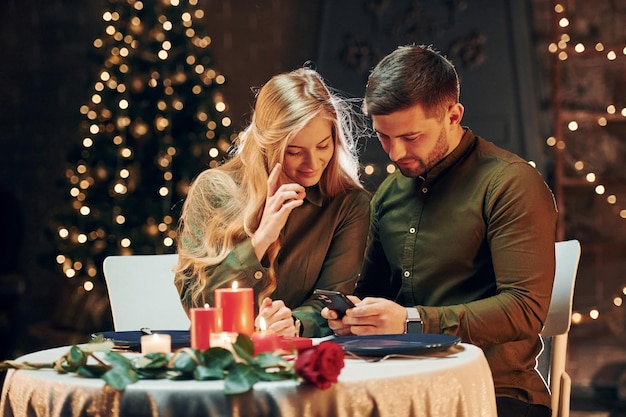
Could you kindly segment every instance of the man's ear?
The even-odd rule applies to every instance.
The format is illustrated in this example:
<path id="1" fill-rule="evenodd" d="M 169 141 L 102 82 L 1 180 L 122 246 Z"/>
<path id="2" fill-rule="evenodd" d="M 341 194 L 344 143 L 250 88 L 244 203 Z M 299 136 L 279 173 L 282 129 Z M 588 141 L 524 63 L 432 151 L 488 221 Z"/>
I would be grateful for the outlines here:
<path id="1" fill-rule="evenodd" d="M 462 104 L 458 102 L 452 105 L 451 105 L 448 111 L 448 118 L 450 125 L 460 125 L 461 123 L 464 112 L 464 108 Z"/>

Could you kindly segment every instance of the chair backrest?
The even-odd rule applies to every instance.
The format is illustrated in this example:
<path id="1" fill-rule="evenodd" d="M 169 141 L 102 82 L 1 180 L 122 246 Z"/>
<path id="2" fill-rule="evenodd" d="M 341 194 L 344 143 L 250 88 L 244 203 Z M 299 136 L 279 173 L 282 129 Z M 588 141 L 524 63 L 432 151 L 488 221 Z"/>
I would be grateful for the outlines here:
<path id="1" fill-rule="evenodd" d="M 551 394 L 552 412 L 552 417 L 569 417 L 571 386 L 571 379 L 565 369 L 567 350 L 568 335 L 571 323 L 574 290 L 581 250 L 580 242 L 576 240 L 569 240 L 555 243 L 555 250 L 556 268 L 552 294 L 547 317 L 541 335 L 546 343 L 546 350 L 542 355 L 549 355 L 548 369 L 542 373 L 545 379 L 549 381 L 549 386 Z"/>
<path id="2" fill-rule="evenodd" d="M 190 326 L 190 321 L 181 303 L 178 292 L 174 284 L 174 276 L 173 269 L 177 261 L 177 254 L 158 255 L 108 256 L 103 263 L 103 269 L 107 286 L 115 331 L 137 331 L 143 327 L 147 327 L 154 330 L 188 330 Z"/>
<path id="3" fill-rule="evenodd" d="M 542 336 L 552 336 L 567 333 L 570 329 L 574 289 L 580 256 L 581 250 L 580 244 L 578 240 L 570 240 L 555 243 L 555 248 L 556 268 L 552 294 L 548 314 L 541 332 Z"/>

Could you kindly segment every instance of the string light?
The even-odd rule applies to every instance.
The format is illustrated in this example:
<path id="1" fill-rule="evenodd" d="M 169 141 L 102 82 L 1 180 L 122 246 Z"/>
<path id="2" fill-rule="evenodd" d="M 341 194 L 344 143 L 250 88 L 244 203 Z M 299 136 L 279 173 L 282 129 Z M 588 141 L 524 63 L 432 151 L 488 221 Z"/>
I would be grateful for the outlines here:
<path id="1" fill-rule="evenodd" d="M 570 35 L 566 33 L 561 33 L 559 43 L 549 43 L 548 48 L 550 53 L 557 53 L 560 60 L 566 60 L 568 55 L 566 50 L 570 48 L 568 43 L 571 39 Z M 606 128 L 609 124 L 609 117 L 617 114 L 617 107 L 613 104 L 608 104 L 606 108 L 607 116 L 599 116 L 595 121 L 598 126 Z M 549 137 L 546 141 L 547 145 L 551 147 L 555 146 L 559 149 L 565 149 L 566 145 L 565 142 L 558 141 L 553 137 Z M 570 120 L 567 124 L 567 129 L 571 132 L 575 132 L 579 130 L 581 121 L 577 120 Z M 570 20 L 565 16 L 558 17 L 558 24 L 560 28 L 567 29 L 570 25 Z M 572 48 L 576 53 L 580 54 L 588 50 L 582 42 L 578 42 Z M 595 52 L 602 53 L 606 50 L 603 42 L 597 42 L 592 46 Z M 599 197 L 606 193 L 606 186 L 599 184 L 594 188 L 595 192 Z M 589 172 L 585 176 L 585 180 L 590 183 L 596 182 L 597 173 Z M 565 14 L 566 10 L 563 4 L 557 4 L 554 8 L 555 13 L 559 15 Z M 618 56 L 612 49 L 606 53 L 607 60 L 612 61 L 616 60 Z M 574 168 L 578 171 L 582 171 L 583 161 L 577 161 Z M 611 198 L 606 201 L 613 205 L 617 203 L 617 199 L 614 194 L 611 194 Z M 622 116 L 626 117 L 626 110 Z M 621 210 L 618 210 L 622 219 Z M 626 46 L 623 50 L 626 52 Z"/>
<path id="2" fill-rule="evenodd" d="M 226 114 L 228 105 L 215 86 L 225 84 L 226 78 L 210 65 L 213 61 L 206 48 L 212 43 L 202 26 L 204 14 L 196 1 L 165 0 L 147 3 L 136 0 L 111 0 L 102 14 L 103 34 L 93 41 L 93 46 L 102 56 L 101 68 L 97 75 L 87 102 L 78 109 L 85 120 L 81 124 L 81 148 L 77 154 L 80 158 L 67 172 L 69 208 L 76 217 L 73 221 L 66 218 L 55 222 L 54 229 L 60 253 L 54 255 L 66 278 L 77 280 L 87 293 L 97 287 L 101 272 L 102 256 L 107 253 L 129 255 L 152 246 L 150 252 L 158 253 L 171 250 L 175 244 L 177 222 L 170 213 L 184 196 L 193 177 L 208 166 L 215 166 L 225 158 L 231 143 L 229 129 L 232 121 Z M 144 214 L 144 206 L 153 202 L 155 213 Z M 131 203 L 144 193 L 145 202 Z M 215 106 L 209 110 L 205 104 L 214 102 Z M 154 194 L 148 198 L 148 188 Z"/>
<path id="3" fill-rule="evenodd" d="M 574 54 L 578 55 L 587 54 L 606 60 L 606 65 L 614 65 L 618 60 L 626 55 L 626 46 L 617 47 L 609 46 L 600 40 L 594 43 L 572 42 L 570 33 L 563 32 L 560 36 L 558 41 L 550 43 L 547 49 L 552 54 L 556 54 L 557 59 L 564 61 Z M 592 185 L 594 194 L 613 207 L 625 203 L 615 193 L 611 193 L 605 184 L 600 183 L 599 174 L 585 167 L 592 165 L 583 160 L 574 160 L 573 166 L 586 183 Z M 571 317 L 573 324 L 593 323 L 602 320 L 610 320 L 613 314 L 623 316 L 623 312 L 610 311 L 609 308 L 616 309 L 623 309 L 623 297 L 626 293 L 626 286 L 623 286 L 621 295 L 616 295 L 609 298 L 611 307 L 604 310 L 597 307 L 590 308 L 585 311 L 574 311 Z M 605 110 L 605 114 L 600 114 L 590 118 L 575 118 L 567 122 L 567 128 L 569 132 L 575 132 L 587 123 L 593 123 L 601 129 L 609 127 L 611 122 L 615 120 L 624 121 L 615 118 L 626 117 L 626 111 L 620 111 L 614 103 L 608 103 Z M 563 4 L 557 3 L 554 7 L 554 12 L 557 17 L 556 21 L 559 28 L 566 31 L 578 25 L 565 15 L 566 9 Z M 550 136 L 546 141 L 547 146 L 565 149 L 565 142 Z M 615 211 L 621 219 L 626 219 L 626 208 L 620 207 L 615 207 Z"/>

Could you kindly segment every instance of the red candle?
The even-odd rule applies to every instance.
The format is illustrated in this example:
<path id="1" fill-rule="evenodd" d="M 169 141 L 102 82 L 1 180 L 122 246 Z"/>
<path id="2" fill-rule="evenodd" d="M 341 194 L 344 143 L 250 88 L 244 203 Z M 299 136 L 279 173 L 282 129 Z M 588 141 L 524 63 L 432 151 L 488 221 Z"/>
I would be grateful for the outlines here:
<path id="1" fill-rule="evenodd" d="M 279 340 L 281 350 L 291 353 L 295 350 L 299 351 L 302 350 L 307 349 L 313 346 L 312 339 L 303 337 L 290 337 L 284 336 L 286 337 L 280 337 Z"/>
<path id="2" fill-rule="evenodd" d="M 191 323 L 191 347 L 202 350 L 208 349 L 210 346 L 210 333 L 221 333 L 223 328 L 222 321 L 222 309 L 218 308 L 210 308 L 207 303 L 203 308 L 194 308 L 190 309 Z"/>
<path id="3" fill-rule="evenodd" d="M 239 333 L 251 336 L 254 330 L 254 305 L 253 292 L 252 288 L 238 288 L 235 281 L 231 289 L 223 288 L 215 290 L 215 302 L 217 307 L 222 309 L 223 313 L 223 331 Z"/>
<path id="4" fill-rule="evenodd" d="M 273 352 L 279 349 L 280 345 L 279 336 L 272 331 L 266 330 L 266 324 L 264 318 L 260 317 L 259 323 L 260 331 L 254 332 L 251 337 L 251 339 L 254 345 L 254 355 L 256 355 L 265 352 Z"/>

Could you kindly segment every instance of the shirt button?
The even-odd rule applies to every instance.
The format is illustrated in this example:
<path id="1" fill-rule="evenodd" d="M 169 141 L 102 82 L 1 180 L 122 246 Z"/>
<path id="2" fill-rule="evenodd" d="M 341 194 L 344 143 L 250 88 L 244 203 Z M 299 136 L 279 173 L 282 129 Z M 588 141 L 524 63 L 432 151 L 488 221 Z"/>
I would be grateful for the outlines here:
<path id="1" fill-rule="evenodd" d="M 422 188 L 422 193 L 427 193 L 428 192 L 428 188 L 427 187 L 423 187 L 425 188 Z"/>
<path id="2" fill-rule="evenodd" d="M 411 227 L 409 230 L 410 233 L 413 234 L 417 231 L 416 230 L 414 227 Z"/>
<path id="3" fill-rule="evenodd" d="M 410 271 L 404 271 L 404 277 L 409 277 L 410 275 Z"/>
<path id="4" fill-rule="evenodd" d="M 259 279 L 263 278 L 263 272 L 261 271 L 256 271 L 254 274 L 254 278 L 258 280 L 261 280 Z"/>

